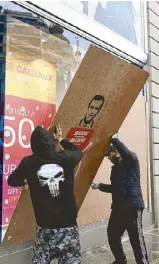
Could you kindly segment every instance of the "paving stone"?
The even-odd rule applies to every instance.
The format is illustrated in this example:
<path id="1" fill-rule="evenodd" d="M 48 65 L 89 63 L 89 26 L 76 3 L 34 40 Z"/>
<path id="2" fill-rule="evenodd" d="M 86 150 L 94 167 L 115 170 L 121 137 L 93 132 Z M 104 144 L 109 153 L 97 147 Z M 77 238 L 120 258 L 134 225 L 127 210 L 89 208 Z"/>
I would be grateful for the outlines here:
<path id="1" fill-rule="evenodd" d="M 82 264 L 109 264 L 113 262 L 114 260 L 108 244 L 105 245 L 87 250 L 86 251 L 82 253 Z M 146 232 L 144 233 L 147 246 L 147 248 L 150 264 L 159 264 L 159 229 L 154 229 Z M 134 255 L 128 238 L 126 237 L 122 240 L 123 242 L 123 247 L 128 259 L 128 264 L 135 264 Z"/>

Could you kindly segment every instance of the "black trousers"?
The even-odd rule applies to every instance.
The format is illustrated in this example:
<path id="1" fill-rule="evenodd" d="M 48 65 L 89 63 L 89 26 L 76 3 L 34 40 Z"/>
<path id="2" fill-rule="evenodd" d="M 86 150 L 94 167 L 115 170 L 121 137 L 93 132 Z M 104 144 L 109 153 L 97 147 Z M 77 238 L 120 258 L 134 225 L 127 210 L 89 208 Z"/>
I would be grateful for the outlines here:
<path id="1" fill-rule="evenodd" d="M 127 263 L 126 256 L 123 250 L 122 244 L 121 242 L 121 238 L 126 230 L 127 230 L 129 237 L 131 245 L 132 246 L 135 258 L 137 264 L 148 264 L 148 258 L 147 254 L 146 245 L 144 239 L 142 227 L 142 214 L 143 210 L 139 209 L 131 208 L 124 208 L 120 209 L 113 209 L 111 213 L 110 220 L 109 220 L 107 232 L 108 232 L 108 239 L 110 247 L 115 259 L 116 263 L 117 264 L 123 264 Z"/>

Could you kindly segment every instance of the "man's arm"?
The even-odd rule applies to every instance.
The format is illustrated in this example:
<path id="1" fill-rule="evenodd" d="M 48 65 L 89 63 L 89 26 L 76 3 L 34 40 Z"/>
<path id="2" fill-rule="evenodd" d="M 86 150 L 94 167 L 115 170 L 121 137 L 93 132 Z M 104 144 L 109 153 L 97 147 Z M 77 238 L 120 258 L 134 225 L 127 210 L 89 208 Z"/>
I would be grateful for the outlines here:
<path id="1" fill-rule="evenodd" d="M 137 161 L 137 159 L 136 155 L 127 148 L 118 138 L 115 137 L 111 139 L 111 142 L 120 154 L 122 158 L 128 161 L 132 162 Z"/>
<path id="2" fill-rule="evenodd" d="M 59 154 L 63 156 L 63 159 L 65 163 L 70 163 L 74 166 L 75 166 L 79 163 L 83 156 L 83 154 L 81 150 L 73 144 L 72 143 L 68 141 L 63 139 L 60 143 L 64 150 L 60 152 L 59 153 Z M 57 154 L 58 156 L 58 152 Z"/>
<path id="3" fill-rule="evenodd" d="M 106 184 L 100 183 L 98 184 L 94 183 L 91 185 L 92 189 L 96 190 L 95 189 L 101 190 L 100 191 L 108 193 L 112 193 L 112 186 L 110 184 Z"/>
<path id="4" fill-rule="evenodd" d="M 25 181 L 26 179 L 25 174 L 26 176 L 26 171 L 25 160 L 23 159 L 20 163 L 18 167 L 10 174 L 7 181 L 9 186 L 16 187 L 21 187 L 25 185 Z"/>

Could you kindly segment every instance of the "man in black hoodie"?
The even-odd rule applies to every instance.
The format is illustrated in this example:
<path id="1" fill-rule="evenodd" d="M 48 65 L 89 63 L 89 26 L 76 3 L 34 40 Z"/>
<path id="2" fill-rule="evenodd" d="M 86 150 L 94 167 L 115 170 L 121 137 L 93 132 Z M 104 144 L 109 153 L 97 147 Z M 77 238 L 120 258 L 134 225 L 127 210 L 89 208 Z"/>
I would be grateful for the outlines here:
<path id="1" fill-rule="evenodd" d="M 82 158 L 83 154 L 76 146 L 66 140 L 62 140 L 62 134 L 60 126 L 58 124 L 54 137 L 45 129 L 41 126 L 36 127 L 31 136 L 31 146 L 33 154 L 30 156 L 24 157 L 19 165 L 15 170 L 8 178 L 8 185 L 16 187 L 20 187 L 25 185 L 25 181 L 27 181 L 30 190 L 30 194 L 33 206 L 37 224 L 37 229 L 36 242 L 33 251 L 33 264 L 49 264 L 53 258 L 58 259 L 60 264 L 64 263 L 77 264 L 81 263 L 79 235 L 76 221 L 77 215 L 77 210 L 74 192 L 74 170 L 75 168 Z M 60 146 L 63 149 L 57 152 L 55 148 Z"/>
<path id="2" fill-rule="evenodd" d="M 134 253 L 136 262 L 138 264 L 149 264 L 148 259 L 147 252 L 142 229 L 142 213 L 144 208 L 144 204 L 142 196 L 141 186 L 140 181 L 140 172 L 139 161 L 136 155 L 132 152 L 115 136 L 111 140 L 112 145 L 110 147 L 106 155 L 110 161 L 114 164 L 112 167 L 110 181 L 111 179 L 111 185 L 102 183 L 98 184 L 93 183 L 92 186 L 93 189 L 98 189 L 103 192 L 112 193 L 112 210 L 108 226 L 108 239 L 111 250 L 114 256 L 115 260 L 114 264 L 126 264 L 127 262 L 123 249 L 121 242 L 121 238 L 126 230 L 127 230 Z"/>

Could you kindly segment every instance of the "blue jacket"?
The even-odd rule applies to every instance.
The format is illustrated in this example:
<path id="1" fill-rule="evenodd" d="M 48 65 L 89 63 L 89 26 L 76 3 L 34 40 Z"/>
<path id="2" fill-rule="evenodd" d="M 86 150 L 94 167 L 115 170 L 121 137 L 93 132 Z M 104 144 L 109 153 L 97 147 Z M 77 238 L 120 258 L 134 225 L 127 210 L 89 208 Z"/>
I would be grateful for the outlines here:
<path id="1" fill-rule="evenodd" d="M 121 157 L 118 163 L 112 166 L 110 181 L 111 179 L 111 185 L 101 183 L 99 187 L 99 190 L 104 191 L 102 192 L 112 193 L 112 209 L 127 206 L 135 208 L 144 208 L 144 204 L 142 196 L 141 186 L 140 179 L 140 170 L 139 161 L 136 155 L 127 148 L 118 138 L 114 138 L 113 140 L 112 138 L 112 143 L 119 153 L 120 153 Z"/>

